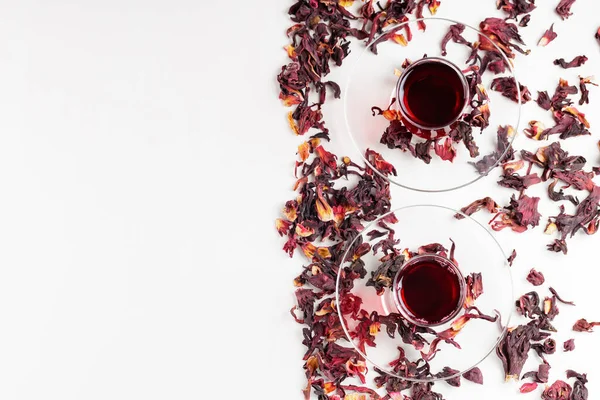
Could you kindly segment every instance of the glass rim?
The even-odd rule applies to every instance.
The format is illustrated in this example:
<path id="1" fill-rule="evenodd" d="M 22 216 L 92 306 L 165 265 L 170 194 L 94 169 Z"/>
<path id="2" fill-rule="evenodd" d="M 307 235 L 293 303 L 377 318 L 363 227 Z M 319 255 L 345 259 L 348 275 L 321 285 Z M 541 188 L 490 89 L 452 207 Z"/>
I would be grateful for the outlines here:
<path id="1" fill-rule="evenodd" d="M 501 321 L 501 331 L 496 342 L 482 357 L 471 366 L 452 375 L 441 377 L 432 376 L 431 378 L 423 379 L 402 376 L 391 372 L 386 368 L 374 362 L 362 351 L 354 344 L 343 318 L 338 311 L 338 317 L 346 338 L 350 343 L 353 349 L 362 357 L 372 365 L 379 368 L 384 373 L 398 378 L 413 382 L 420 382 L 425 383 L 429 382 L 444 381 L 458 377 L 476 367 L 488 357 L 497 347 L 507 333 L 510 322 L 515 309 L 511 306 L 505 321 Z M 465 220 L 470 220 L 486 232 L 496 245 L 503 257 L 503 263 L 510 279 L 510 297 L 512 302 L 515 298 L 514 293 L 514 282 L 509 262 L 503 248 L 490 230 L 484 225 L 473 218 L 460 211 L 455 210 L 449 207 L 433 204 L 414 204 L 397 208 L 382 215 L 364 227 L 363 232 L 376 227 L 378 222 L 389 215 L 400 211 L 418 208 L 424 208 L 431 207 L 448 211 L 463 216 Z M 356 240 L 363 234 L 361 233 L 348 243 L 343 255 L 338 266 L 339 268 L 344 263 Z M 336 279 L 335 301 L 337 306 L 341 305 L 339 289 L 341 274 L 338 267 L 338 273 Z"/>
<path id="2" fill-rule="evenodd" d="M 478 29 L 468 24 L 448 18 L 438 17 L 423 17 L 392 25 L 392 28 L 385 30 L 372 41 L 358 56 L 353 62 L 353 65 L 348 69 L 349 73 L 345 83 L 343 93 L 348 93 L 354 73 L 359 63 L 365 55 L 376 42 L 376 40 L 393 29 L 397 29 L 403 26 L 417 23 L 421 21 L 442 21 L 454 24 L 460 24 L 484 37 L 491 43 L 501 56 L 514 80 L 515 78 L 517 95 L 517 111 L 516 122 L 514 127 L 514 134 L 509 140 L 509 145 L 494 164 L 484 174 L 480 174 L 473 179 L 459 185 L 447 188 L 439 189 L 426 189 L 415 187 L 400 183 L 379 171 L 375 166 L 371 164 L 354 138 L 347 118 L 348 96 L 344 95 L 343 104 L 344 120 L 346 129 L 346 133 L 349 137 L 351 142 L 360 155 L 362 159 L 374 172 L 394 185 L 413 191 L 427 193 L 442 193 L 460 189 L 470 185 L 486 177 L 495 168 L 499 165 L 501 161 L 511 148 L 516 137 L 520 126 L 522 109 L 521 92 L 514 66 L 510 60 L 492 39 Z"/>

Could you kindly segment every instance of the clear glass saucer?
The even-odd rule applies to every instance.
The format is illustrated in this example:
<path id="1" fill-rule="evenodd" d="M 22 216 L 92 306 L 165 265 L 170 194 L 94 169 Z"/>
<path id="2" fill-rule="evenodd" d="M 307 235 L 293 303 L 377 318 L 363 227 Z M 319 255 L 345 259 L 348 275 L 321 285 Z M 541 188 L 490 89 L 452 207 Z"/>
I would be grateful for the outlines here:
<path id="1" fill-rule="evenodd" d="M 516 83 L 516 102 L 491 89 L 494 78 L 512 78 L 517 82 L 513 64 L 496 44 L 477 29 L 453 20 L 438 18 L 423 18 L 389 26 L 363 51 L 349 68 L 344 94 L 343 112 L 346 129 L 352 142 L 363 156 L 368 148 L 379 153 L 396 168 L 397 175 L 387 177 L 392 183 L 412 190 L 428 192 L 442 192 L 464 187 L 482 178 L 499 163 L 508 149 L 506 143 L 499 143 L 498 128 L 502 126 L 511 126 L 510 134 L 506 141 L 511 144 L 519 125 L 521 105 L 521 90 Z M 471 86 L 466 106 L 457 121 L 440 129 L 423 129 L 407 119 L 399 105 L 404 103 L 397 88 L 406 68 L 424 58 L 440 60 L 458 68 L 468 80 Z M 444 53 L 441 44 L 444 37 L 451 29 L 462 29 L 461 35 L 471 46 L 449 40 Z M 407 148 L 406 139 L 412 147 L 429 145 L 431 158 L 427 163 L 421 158 L 414 157 L 419 152 Z M 483 58 L 489 53 L 491 61 L 477 86 L 474 82 L 473 68 L 482 68 Z M 477 149 L 467 147 L 460 138 L 468 129 Z M 495 74 L 489 70 L 503 66 L 506 72 Z M 470 56 L 476 53 L 479 58 L 468 62 Z M 481 50 L 481 42 L 487 43 L 484 48 L 492 50 Z M 396 134 L 405 128 L 408 133 Z M 424 22 L 426 30 L 419 29 Z"/>
<path id="2" fill-rule="evenodd" d="M 336 302 L 340 311 L 342 326 L 347 338 L 361 355 L 381 373 L 413 381 L 432 381 L 457 376 L 475 367 L 492 352 L 505 333 L 514 307 L 512 277 L 505 253 L 487 228 L 468 216 L 446 207 L 429 205 L 416 205 L 401 208 L 382 216 L 367 227 L 349 245 L 340 266 L 336 286 Z M 445 323 L 428 325 L 412 321 L 397 303 L 397 288 L 395 284 L 398 273 L 410 260 L 432 254 L 451 260 L 464 278 L 466 292 L 460 303 L 458 313 Z"/>

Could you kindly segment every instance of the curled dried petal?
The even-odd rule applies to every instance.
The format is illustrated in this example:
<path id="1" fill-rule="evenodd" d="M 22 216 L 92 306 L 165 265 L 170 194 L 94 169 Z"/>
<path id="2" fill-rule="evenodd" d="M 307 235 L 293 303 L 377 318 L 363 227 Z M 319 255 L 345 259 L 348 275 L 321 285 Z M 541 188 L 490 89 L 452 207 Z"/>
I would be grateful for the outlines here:
<path id="1" fill-rule="evenodd" d="M 573 329 L 574 331 L 579 332 L 593 332 L 593 327 L 598 326 L 600 326 L 600 322 L 589 322 L 585 319 L 580 319 L 574 324 Z"/>
<path id="2" fill-rule="evenodd" d="M 527 276 L 527 281 L 531 283 L 531 284 L 535 286 L 539 286 L 543 284 L 545 280 L 543 274 L 539 272 L 532 268 Z"/>
<path id="3" fill-rule="evenodd" d="M 562 58 L 554 60 L 554 64 L 556 65 L 560 65 L 563 69 L 574 68 L 582 66 L 588 59 L 585 55 L 581 55 L 583 56 L 577 56 L 572 60 L 569 62 L 567 62 Z"/>
<path id="4" fill-rule="evenodd" d="M 557 6 L 556 9 L 557 14 L 564 20 L 566 19 L 573 14 L 570 10 L 575 0 L 561 0 Z"/>
<path id="5" fill-rule="evenodd" d="M 542 400 L 569 400 L 572 390 L 571 386 L 567 383 L 558 379 L 557 381 L 550 386 L 545 389 L 542 395 Z"/>
<path id="6" fill-rule="evenodd" d="M 569 339 L 563 343 L 563 348 L 565 352 L 572 351 L 575 349 L 575 344 L 574 339 Z"/>
<path id="7" fill-rule="evenodd" d="M 546 46 L 558 36 L 553 30 L 553 28 L 554 24 L 552 24 L 550 28 L 547 30 L 545 32 L 541 39 L 540 40 L 539 39 L 538 46 Z"/>

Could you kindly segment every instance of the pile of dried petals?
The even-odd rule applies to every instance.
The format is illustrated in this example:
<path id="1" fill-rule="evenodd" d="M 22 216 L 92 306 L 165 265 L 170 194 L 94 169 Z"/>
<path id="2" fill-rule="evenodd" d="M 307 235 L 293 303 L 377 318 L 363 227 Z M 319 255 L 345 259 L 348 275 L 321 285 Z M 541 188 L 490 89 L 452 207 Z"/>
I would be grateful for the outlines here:
<path id="1" fill-rule="evenodd" d="M 295 135 L 313 134 L 299 146 L 295 171 L 297 196 L 285 204 L 283 215 L 276 223 L 278 232 L 287 239 L 283 248 L 291 257 L 298 248 L 310 261 L 295 280 L 297 305 L 292 308 L 292 315 L 303 327 L 307 384 L 304 393 L 307 400 L 313 393 L 320 400 L 398 400 L 443 399 L 440 394 L 433 392 L 431 383 L 411 383 L 382 373 L 375 380 L 377 387 L 384 387 L 387 393 L 384 397 L 368 387 L 345 383 L 346 378 L 357 378 L 364 385 L 367 367 L 364 359 L 348 344 L 340 324 L 340 315 L 354 315 L 372 324 L 371 316 L 359 316 L 360 305 L 350 302 L 338 306 L 333 299 L 338 269 L 346 244 L 359 234 L 367 223 L 390 211 L 390 182 L 369 168 L 356 164 L 347 157 L 339 158 L 324 148 L 330 136 L 321 111 L 328 92 L 338 99 L 342 94 L 337 83 L 325 80 L 332 65 L 341 66 L 350 51 L 350 38 L 366 42 L 376 54 L 378 43 L 390 40 L 402 45 L 411 40 L 411 30 L 389 28 L 408 20 L 409 16 L 422 17 L 426 8 L 434 15 L 440 4 L 440 0 L 364 0 L 359 4 L 353 0 L 295 0 L 288 13 L 294 24 L 286 31 L 291 43 L 286 48 L 290 61 L 277 77 L 280 87 L 280 100 L 293 110 L 287 115 L 290 126 Z M 567 214 L 561 205 L 557 216 L 549 217 L 546 233 L 558 233 L 559 237 L 547 247 L 553 251 L 567 253 L 566 239 L 581 231 L 591 235 L 597 231 L 600 218 L 600 188 L 591 181 L 600 168 L 585 172 L 585 158 L 569 155 L 557 142 L 542 147 L 535 153 L 510 149 L 507 138 L 513 133 L 511 126 L 499 127 L 497 150 L 473 164 L 480 172 L 499 161 L 503 174 L 500 184 L 517 192 L 503 208 L 490 198 L 479 199 L 462 210 L 469 215 L 481 209 L 494 213 L 492 228 L 498 230 L 508 227 L 517 233 L 539 225 L 541 217 L 537 209 L 540 198 L 527 196 L 524 192 L 531 186 L 549 181 L 548 194 L 552 202 L 568 201 L 578 206 L 575 214 Z M 532 321 L 511 329 L 497 349 L 508 377 L 519 378 L 530 349 L 534 350 L 542 361 L 537 371 L 526 372 L 521 378 L 532 380 L 521 387 L 521 392 L 531 392 L 540 383 L 546 383 L 550 366 L 545 357 L 556 349 L 551 322 L 558 312 L 557 303 L 563 300 L 551 289 L 552 296 L 541 299 L 536 292 L 527 293 L 517 301 L 517 310 Z M 529 54 L 517 30 L 528 25 L 535 7 L 534 0 L 497 0 L 497 6 L 508 18 L 488 18 L 481 22 L 479 29 L 491 39 L 483 38 L 476 44 L 461 39 L 461 25 L 455 25 L 444 40 L 443 47 L 450 41 L 472 47 L 473 62 L 479 64 L 478 75 L 488 70 L 495 74 L 505 72 L 505 64 L 490 40 L 509 58 L 515 58 L 515 52 Z M 537 141 L 556 134 L 561 139 L 588 134 L 589 123 L 569 98 L 579 91 L 562 79 L 551 98 L 547 92 L 539 92 L 537 103 L 551 113 L 557 125 L 546 129 L 539 121 L 531 121 L 526 134 Z M 472 115 L 456 127 L 450 137 L 454 143 L 462 142 L 474 158 L 479 153 L 470 130 L 474 127 L 487 127 L 489 116 L 484 89 L 478 86 L 476 74 L 470 92 L 479 102 Z M 392 115 L 379 108 L 373 111 L 387 117 L 391 124 L 381 140 L 391 148 L 398 148 L 426 161 L 431 149 L 441 157 L 449 157 L 450 151 L 441 144 L 431 142 L 418 148 L 410 142 L 403 128 Z M 543 391 L 542 399 L 587 400 L 587 375 L 568 370 L 566 376 L 573 384 L 558 380 Z M 521 87 L 521 102 L 532 98 L 526 86 L 506 78 L 497 78 L 492 88 L 516 101 L 516 86 Z M 367 150 L 364 157 L 384 175 L 396 174 L 395 168 L 374 151 Z M 570 16 L 574 0 L 561 0 L 555 10 L 564 20 Z M 579 105 L 589 102 L 588 85 L 593 85 L 592 79 L 581 77 Z M 555 188 L 559 182 L 588 194 L 582 201 Z M 572 327 L 576 332 L 591 332 L 598 323 L 581 319 Z M 580 66 L 587 60 L 584 55 L 569 62 L 559 59 L 555 62 L 565 68 Z M 463 374 L 463 378 L 483 384 L 482 372 L 476 369 Z M 539 42 L 547 46 L 556 36 L 551 26 Z M 533 283 L 543 282 L 543 276 L 532 270 L 527 278 Z M 565 352 L 575 348 L 573 339 L 563 344 Z M 448 367 L 439 377 L 452 376 L 457 372 Z M 397 365 L 412 368 L 400 354 Z M 460 378 L 447 380 L 450 385 L 459 386 Z M 410 388 L 410 397 L 399 393 Z M 379 316 L 378 323 L 392 323 Z M 421 21 L 418 28 L 425 29 L 425 23 Z"/>

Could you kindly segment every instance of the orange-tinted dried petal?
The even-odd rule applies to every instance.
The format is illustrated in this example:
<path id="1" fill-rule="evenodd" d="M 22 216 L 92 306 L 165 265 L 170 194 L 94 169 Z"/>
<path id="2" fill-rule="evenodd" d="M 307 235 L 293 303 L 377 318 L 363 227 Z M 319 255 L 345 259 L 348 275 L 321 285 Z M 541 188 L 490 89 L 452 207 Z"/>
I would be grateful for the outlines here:
<path id="1" fill-rule="evenodd" d="M 299 95 L 295 93 L 286 95 L 282 93 L 280 93 L 279 97 L 283 102 L 284 106 L 288 107 L 299 104 L 302 102 L 302 97 Z"/>
<path id="2" fill-rule="evenodd" d="M 309 373 L 309 375 L 312 375 L 314 371 L 316 371 L 319 367 L 319 365 L 318 360 L 316 356 L 310 356 L 307 360 L 305 364 L 305 368 Z"/>
<path id="3" fill-rule="evenodd" d="M 294 47 L 290 44 L 290 45 L 284 47 L 288 55 L 291 59 L 296 59 L 297 57 L 297 55 Z"/>
<path id="4" fill-rule="evenodd" d="M 588 225 L 587 229 L 586 230 L 587 234 L 591 235 L 596 233 L 598 230 L 600 222 L 600 220 L 594 220 L 596 221 L 591 221 Z"/>
<path id="5" fill-rule="evenodd" d="M 293 112 L 289 112 L 287 118 L 288 118 L 288 122 L 291 128 L 295 135 L 299 135 L 299 129 L 293 117 Z"/>
<path id="6" fill-rule="evenodd" d="M 383 111 L 381 115 L 385 118 L 390 121 L 400 119 L 400 115 L 399 114 L 396 110 L 390 109 Z"/>
<path id="7" fill-rule="evenodd" d="M 312 235 L 315 233 L 314 229 L 309 227 L 306 227 L 302 224 L 300 223 L 296 225 L 295 232 L 299 237 L 307 237 Z"/>
<path id="8" fill-rule="evenodd" d="M 392 40 L 397 43 L 403 46 L 407 46 L 408 43 L 405 36 L 402 34 L 395 34 L 392 36 Z"/>
<path id="9" fill-rule="evenodd" d="M 435 15 L 440 5 L 440 0 L 432 0 L 429 5 L 430 14 Z"/>
<path id="10" fill-rule="evenodd" d="M 325 222 L 334 220 L 334 215 L 332 207 L 330 206 L 322 192 L 323 191 L 319 188 L 317 192 L 317 199 L 315 202 L 316 209 L 317 211 L 318 217 L 321 221 Z"/>
<path id="11" fill-rule="evenodd" d="M 313 244 L 309 243 L 306 243 L 300 246 L 303 252 L 307 258 L 312 259 L 317 249 L 316 248 Z"/>
<path id="12" fill-rule="evenodd" d="M 586 128 L 590 128 L 590 124 L 589 123 L 585 117 L 585 114 L 576 109 L 575 107 L 571 106 L 567 106 L 562 109 L 562 111 L 570 114 L 577 118 Z"/>
<path id="13" fill-rule="evenodd" d="M 275 223 L 276 227 L 277 230 L 280 235 L 283 236 L 287 234 L 290 228 L 291 224 L 291 222 L 283 220 L 284 219 L 277 219 Z"/>
<path id="14" fill-rule="evenodd" d="M 537 140 L 542 140 L 541 136 L 543 132 L 545 129 L 543 122 L 533 120 L 529 122 L 529 128 L 525 129 L 524 132 L 526 136 L 532 139 Z"/>
<path id="15" fill-rule="evenodd" d="M 372 336 L 376 336 L 380 331 L 381 323 L 378 322 L 374 322 L 370 325 L 369 330 L 369 334 Z"/>
<path id="16" fill-rule="evenodd" d="M 309 156 L 310 146 L 308 142 L 304 142 L 298 146 L 298 154 L 301 160 L 301 161 L 305 161 Z"/>
<path id="17" fill-rule="evenodd" d="M 513 173 L 518 171 L 524 167 L 524 160 L 521 159 L 517 161 L 508 162 L 502 165 L 502 167 L 505 172 L 509 172 Z"/>
<path id="18" fill-rule="evenodd" d="M 291 201 L 287 203 L 286 204 L 283 210 L 283 212 L 284 216 L 286 217 L 288 221 L 295 221 L 297 217 L 297 206 L 293 203 L 295 202 Z"/>
<path id="19" fill-rule="evenodd" d="M 298 190 L 298 189 L 308 181 L 308 177 L 304 177 L 299 179 L 298 179 L 294 185 L 293 188 L 294 191 Z"/>
<path id="20" fill-rule="evenodd" d="M 353 5 L 354 1 L 355 0 L 339 0 L 339 2 L 338 4 L 343 7 L 351 7 Z"/>
<path id="21" fill-rule="evenodd" d="M 328 394 L 336 390 L 336 387 L 334 383 L 332 382 L 326 382 L 323 387 L 324 391 Z"/>
<path id="22" fill-rule="evenodd" d="M 546 227 L 544 233 L 549 235 L 554 233 L 558 230 L 557 225 L 553 222 L 549 222 Z"/>
<path id="23" fill-rule="evenodd" d="M 336 156 L 332 153 L 324 149 L 323 146 L 319 146 L 314 149 L 314 150 L 317 155 L 328 167 L 332 169 L 336 169 L 337 165 L 336 160 L 337 160 L 337 156 Z"/>
<path id="24" fill-rule="evenodd" d="M 344 398 L 344 400 L 368 400 L 367 396 L 364 394 L 357 393 L 354 393 L 350 394 L 346 394 Z"/>
<path id="25" fill-rule="evenodd" d="M 452 323 L 451 328 L 455 333 L 451 336 L 455 336 L 465 325 L 469 320 L 469 317 L 466 315 L 462 315 L 462 316 L 458 318 Z"/>
<path id="26" fill-rule="evenodd" d="M 344 220 L 345 216 L 345 211 L 343 206 L 333 206 L 334 220 L 337 226 L 338 225 Z"/>
<path id="27" fill-rule="evenodd" d="M 552 307 L 552 301 L 550 298 L 546 298 L 543 303 L 543 310 L 546 315 L 551 311 Z"/>
<path id="28" fill-rule="evenodd" d="M 319 247 L 317 250 L 318 255 L 322 258 L 327 259 L 332 257 L 331 253 L 328 247 Z"/>

